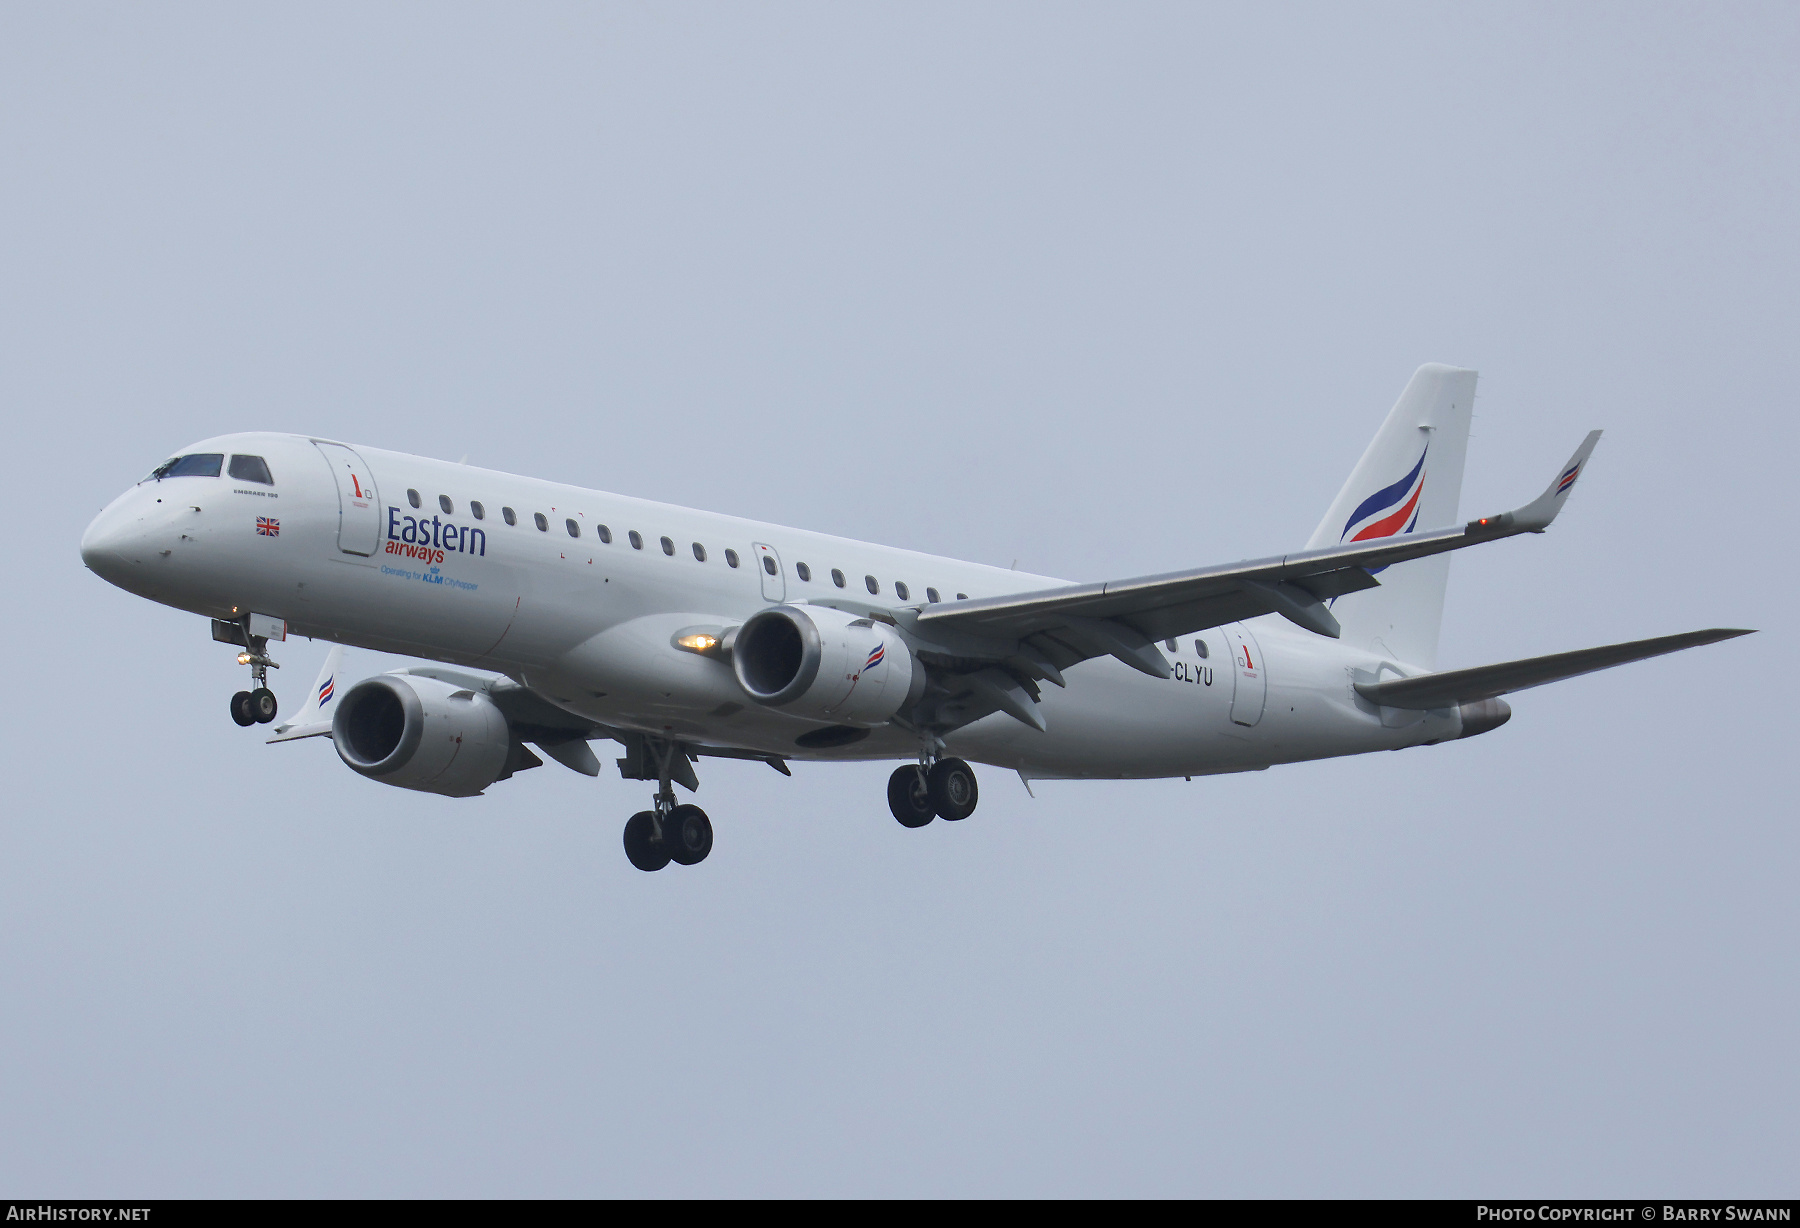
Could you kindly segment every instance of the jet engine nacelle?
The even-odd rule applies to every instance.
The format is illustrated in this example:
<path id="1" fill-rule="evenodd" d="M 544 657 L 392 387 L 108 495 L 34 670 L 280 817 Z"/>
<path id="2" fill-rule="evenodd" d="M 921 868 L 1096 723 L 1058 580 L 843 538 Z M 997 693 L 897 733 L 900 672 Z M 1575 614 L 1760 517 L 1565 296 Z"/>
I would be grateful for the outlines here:
<path id="1" fill-rule="evenodd" d="M 507 760 L 512 735 L 505 717 L 487 695 L 428 677 L 390 674 L 367 678 L 342 695 L 332 722 L 332 737 L 341 759 L 354 770 L 374 780 L 398 787 L 456 797 L 476 796 L 500 777 Z"/>
<path id="2" fill-rule="evenodd" d="M 732 666 L 741 687 L 754 701 L 798 717 L 864 727 L 883 725 L 924 690 L 925 674 L 893 627 L 827 607 L 780 605 L 756 613 L 738 629 L 732 647 Z"/>

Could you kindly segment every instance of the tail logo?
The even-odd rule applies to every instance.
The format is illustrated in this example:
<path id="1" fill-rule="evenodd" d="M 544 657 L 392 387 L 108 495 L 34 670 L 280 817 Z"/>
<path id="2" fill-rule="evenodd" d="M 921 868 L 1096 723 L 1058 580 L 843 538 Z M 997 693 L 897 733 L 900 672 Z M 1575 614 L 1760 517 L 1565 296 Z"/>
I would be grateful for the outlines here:
<path id="1" fill-rule="evenodd" d="M 1558 496 L 1565 494 L 1572 486 L 1578 477 L 1582 464 L 1578 462 L 1561 475 L 1558 481 L 1556 492 Z"/>
<path id="2" fill-rule="evenodd" d="M 319 687 L 317 702 L 321 707 L 331 699 L 334 693 L 334 675 L 326 679 Z"/>
<path id="3" fill-rule="evenodd" d="M 1424 465 L 1429 448 L 1428 444 L 1412 470 L 1397 482 L 1376 492 L 1359 504 L 1345 523 L 1339 541 L 1358 542 L 1409 533 L 1416 527 L 1425 476 Z M 1567 481 L 1573 481 L 1573 470 Z"/>

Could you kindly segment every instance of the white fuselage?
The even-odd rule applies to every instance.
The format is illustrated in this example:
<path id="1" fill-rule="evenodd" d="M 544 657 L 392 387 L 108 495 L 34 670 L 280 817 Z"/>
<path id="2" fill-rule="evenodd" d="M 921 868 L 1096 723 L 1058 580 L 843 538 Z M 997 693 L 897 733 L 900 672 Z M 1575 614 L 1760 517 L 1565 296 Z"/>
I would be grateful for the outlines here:
<path id="1" fill-rule="evenodd" d="M 734 625 L 771 604 L 785 602 L 858 608 L 924 605 L 930 589 L 946 602 L 1055 587 L 1064 581 L 373 448 L 354 447 L 370 487 L 356 508 L 341 504 L 331 461 L 310 436 L 256 433 L 216 437 L 186 450 L 265 457 L 273 486 L 218 476 L 145 479 L 97 516 L 82 543 L 88 566 L 124 589 L 177 608 L 226 620 L 253 612 L 285 619 L 294 634 L 506 674 L 568 711 L 614 727 L 803 759 L 911 759 L 919 753 L 918 735 L 890 726 L 851 746 L 808 751 L 794 739 L 820 726 L 750 702 L 727 663 L 676 649 L 671 638 L 692 625 Z M 1356 695 L 1352 684 L 1415 671 L 1268 617 L 1183 638 L 1168 652 L 1175 676 L 1157 680 L 1106 657 L 1071 667 L 1066 690 L 1044 688 L 1045 733 L 998 713 L 949 734 L 949 752 L 1036 778 L 1131 778 L 1199 775 L 1442 741 L 1462 732 L 1456 711 L 1421 713 L 1378 708 Z"/>

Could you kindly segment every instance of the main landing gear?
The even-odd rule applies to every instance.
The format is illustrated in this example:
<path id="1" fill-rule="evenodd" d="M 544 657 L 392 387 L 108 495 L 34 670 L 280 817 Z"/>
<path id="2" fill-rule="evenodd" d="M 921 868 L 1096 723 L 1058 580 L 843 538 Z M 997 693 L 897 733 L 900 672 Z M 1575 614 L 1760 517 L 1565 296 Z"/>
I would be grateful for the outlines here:
<path id="1" fill-rule="evenodd" d="M 684 758 L 678 768 L 673 757 L 685 753 L 675 743 L 654 743 L 647 739 L 646 752 L 657 760 L 659 788 L 654 798 L 653 809 L 637 813 L 628 820 L 622 833 L 625 854 L 634 867 L 647 872 L 658 871 L 670 863 L 686 866 L 696 865 L 707 857 L 713 847 L 713 828 L 705 811 L 692 804 L 676 804 L 672 781 L 674 771 L 687 766 Z"/>
<path id="2" fill-rule="evenodd" d="M 652 872 L 662 869 L 671 862 L 685 866 L 698 864 L 710 853 L 713 843 L 713 828 L 705 811 L 692 804 L 675 806 L 660 817 L 655 810 L 638 812 L 625 824 L 623 842 L 628 861 L 639 870 Z"/>
<path id="3" fill-rule="evenodd" d="M 891 812 L 903 826 L 911 828 L 923 827 L 937 817 L 950 821 L 961 821 L 974 813 L 978 800 L 978 789 L 973 771 L 965 761 L 957 758 L 942 758 L 934 761 L 901 766 L 891 775 L 888 786 L 888 798 Z"/>

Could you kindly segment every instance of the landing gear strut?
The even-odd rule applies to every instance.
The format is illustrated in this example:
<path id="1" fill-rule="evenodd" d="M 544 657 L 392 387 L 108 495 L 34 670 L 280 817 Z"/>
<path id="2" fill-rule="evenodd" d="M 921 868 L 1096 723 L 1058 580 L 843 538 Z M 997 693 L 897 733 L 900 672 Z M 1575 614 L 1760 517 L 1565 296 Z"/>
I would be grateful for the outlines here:
<path id="1" fill-rule="evenodd" d="M 902 825 L 911 828 L 923 827 L 937 817 L 950 821 L 960 821 L 973 813 L 979 799 L 974 772 L 966 762 L 958 758 L 938 758 L 927 753 L 919 764 L 902 765 L 891 775 L 888 786 L 888 799 L 891 812 Z"/>
<path id="2" fill-rule="evenodd" d="M 708 856 L 714 843 L 712 826 L 706 812 L 693 804 L 677 804 L 673 790 L 673 772 L 687 767 L 685 758 L 677 768 L 673 757 L 686 754 L 678 743 L 645 738 L 644 752 L 655 760 L 659 779 L 652 809 L 635 814 L 626 823 L 623 834 L 624 851 L 632 865 L 642 871 L 655 872 L 672 862 L 685 866 L 698 864 Z"/>

